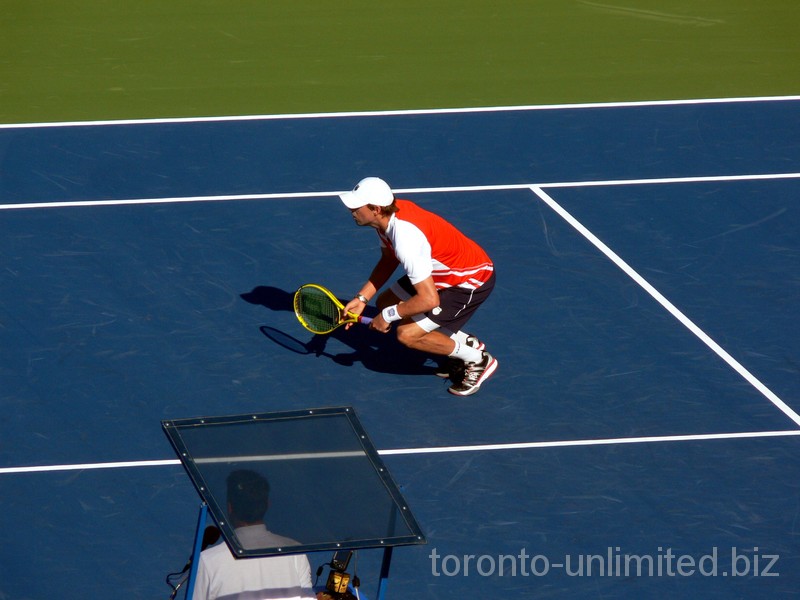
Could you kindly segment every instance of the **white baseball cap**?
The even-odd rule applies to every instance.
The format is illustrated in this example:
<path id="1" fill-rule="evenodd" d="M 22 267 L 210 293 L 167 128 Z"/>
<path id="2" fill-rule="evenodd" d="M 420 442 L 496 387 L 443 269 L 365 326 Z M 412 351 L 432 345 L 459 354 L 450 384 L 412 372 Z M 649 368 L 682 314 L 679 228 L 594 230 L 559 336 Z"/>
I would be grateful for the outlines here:
<path id="1" fill-rule="evenodd" d="M 368 177 L 363 179 L 356 185 L 352 191 L 340 194 L 340 198 L 347 208 L 353 210 L 369 204 L 383 207 L 391 205 L 394 200 L 394 195 L 391 189 L 387 183 L 381 179 L 376 177 Z"/>

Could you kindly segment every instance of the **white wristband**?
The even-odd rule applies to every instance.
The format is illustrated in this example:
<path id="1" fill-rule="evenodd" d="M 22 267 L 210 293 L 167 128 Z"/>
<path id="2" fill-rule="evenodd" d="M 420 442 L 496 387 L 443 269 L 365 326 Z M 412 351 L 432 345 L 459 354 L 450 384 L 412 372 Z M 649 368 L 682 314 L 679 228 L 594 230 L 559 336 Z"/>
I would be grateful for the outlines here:
<path id="1" fill-rule="evenodd" d="M 402 318 L 399 314 L 398 309 L 398 305 L 395 305 L 384 308 L 381 313 L 384 320 L 388 323 L 401 320 Z"/>

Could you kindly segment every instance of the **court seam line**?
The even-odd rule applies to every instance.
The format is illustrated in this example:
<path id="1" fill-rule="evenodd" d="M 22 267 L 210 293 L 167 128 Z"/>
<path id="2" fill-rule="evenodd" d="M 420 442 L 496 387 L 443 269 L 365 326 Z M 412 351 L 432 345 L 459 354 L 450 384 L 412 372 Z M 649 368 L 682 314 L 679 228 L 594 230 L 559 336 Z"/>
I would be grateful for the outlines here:
<path id="1" fill-rule="evenodd" d="M 780 398 L 700 328 L 633 268 L 571 214 L 540 188 L 533 185 L 530 190 L 627 275 L 702 342 L 716 354 L 747 382 L 771 402 L 797 425 L 800 426 L 800 416 Z"/>
<path id="2" fill-rule="evenodd" d="M 790 430 L 702 434 L 684 434 L 680 435 L 566 440 L 449 446 L 388 449 L 376 451 L 381 456 L 390 456 L 449 453 L 538 449 L 638 444 L 753 439 L 800 436 L 800 430 Z M 0 475 L 85 470 L 171 466 L 181 465 L 181 461 L 177 459 L 131 461 L 15 467 L 0 468 Z"/>
<path id="3" fill-rule="evenodd" d="M 529 190 L 533 188 L 548 189 L 583 187 L 603 187 L 618 186 L 753 181 L 761 181 L 785 179 L 800 179 L 800 172 L 792 173 L 775 173 L 736 175 L 693 176 L 564 182 L 507 184 L 464 186 L 449 186 L 406 188 L 398 188 L 393 190 L 398 194 L 478 192 L 516 190 Z M 151 198 L 59 201 L 6 204 L 0 204 L 0 210 L 26 210 L 110 206 L 121 206 L 240 201 L 336 197 L 346 190 L 336 191 L 282 192 L 254 194 L 198 196 Z"/>
<path id="4" fill-rule="evenodd" d="M 760 102 L 783 102 L 800 100 L 800 95 L 786 95 L 784 96 L 764 96 L 721 98 L 710 98 L 605 102 L 595 102 L 508 106 L 464 107 L 429 109 L 403 109 L 389 110 L 270 114 L 264 115 L 238 115 L 216 116 L 96 120 L 84 121 L 75 121 L 16 123 L 0 124 L 0 129 L 27 129 L 81 127 L 92 127 L 163 124 L 203 123 L 334 118 L 379 117 L 475 113 L 527 111 L 593 109 L 664 106 L 676 106 Z"/>

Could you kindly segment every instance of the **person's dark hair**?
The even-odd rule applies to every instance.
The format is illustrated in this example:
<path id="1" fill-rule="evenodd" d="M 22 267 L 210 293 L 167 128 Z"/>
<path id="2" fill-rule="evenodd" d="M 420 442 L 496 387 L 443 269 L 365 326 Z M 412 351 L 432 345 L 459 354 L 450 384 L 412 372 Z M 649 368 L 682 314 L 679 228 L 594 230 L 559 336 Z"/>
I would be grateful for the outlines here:
<path id="1" fill-rule="evenodd" d="M 251 470 L 238 470 L 231 473 L 227 479 L 227 499 L 233 513 L 237 518 L 245 522 L 254 523 L 263 519 L 268 507 L 270 487 L 268 480 L 263 476 Z"/>
<path id="2" fill-rule="evenodd" d="M 399 212 L 399 208 L 394 200 L 391 205 L 387 206 L 378 206 L 370 204 L 368 207 L 371 210 L 376 208 L 379 209 L 382 215 L 387 216 Z"/>

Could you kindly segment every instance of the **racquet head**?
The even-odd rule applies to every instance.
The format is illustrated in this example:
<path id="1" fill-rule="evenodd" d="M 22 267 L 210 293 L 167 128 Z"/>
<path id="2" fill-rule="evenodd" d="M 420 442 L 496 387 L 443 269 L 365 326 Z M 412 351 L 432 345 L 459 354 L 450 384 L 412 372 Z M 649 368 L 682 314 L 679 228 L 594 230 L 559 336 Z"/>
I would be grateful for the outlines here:
<path id="1" fill-rule="evenodd" d="M 317 284 L 305 284 L 295 292 L 293 305 L 296 316 L 304 328 L 316 334 L 326 334 L 331 332 L 341 325 L 359 322 L 367 324 L 372 320 L 353 314 L 345 314 L 343 305 L 332 292 Z"/>
<path id="2" fill-rule="evenodd" d="M 338 327 L 342 319 L 342 305 L 328 290 L 315 284 L 305 284 L 296 291 L 294 297 L 294 311 L 301 324 L 310 331 L 317 334 L 324 334 L 329 333 Z"/>

